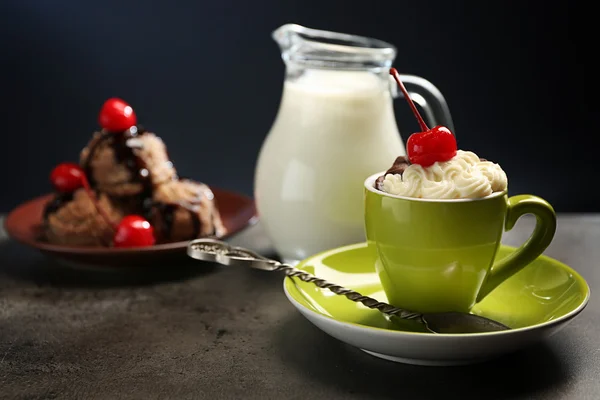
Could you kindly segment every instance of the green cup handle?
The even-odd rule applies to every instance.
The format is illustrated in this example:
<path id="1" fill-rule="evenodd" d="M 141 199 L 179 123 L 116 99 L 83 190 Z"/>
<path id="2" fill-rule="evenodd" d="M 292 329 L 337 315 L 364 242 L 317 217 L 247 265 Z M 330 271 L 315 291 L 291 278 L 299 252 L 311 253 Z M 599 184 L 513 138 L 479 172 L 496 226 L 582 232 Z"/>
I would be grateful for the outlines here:
<path id="1" fill-rule="evenodd" d="M 511 254 L 493 265 L 480 290 L 476 301 L 479 302 L 505 280 L 519 271 L 542 254 L 551 242 L 556 230 L 556 215 L 552 206 L 546 201 L 539 197 L 531 195 L 519 195 L 508 198 L 508 204 L 507 213 L 505 221 L 505 231 L 511 230 L 519 218 L 526 214 L 533 214 L 536 218 L 536 225 L 532 234 L 527 241 Z"/>

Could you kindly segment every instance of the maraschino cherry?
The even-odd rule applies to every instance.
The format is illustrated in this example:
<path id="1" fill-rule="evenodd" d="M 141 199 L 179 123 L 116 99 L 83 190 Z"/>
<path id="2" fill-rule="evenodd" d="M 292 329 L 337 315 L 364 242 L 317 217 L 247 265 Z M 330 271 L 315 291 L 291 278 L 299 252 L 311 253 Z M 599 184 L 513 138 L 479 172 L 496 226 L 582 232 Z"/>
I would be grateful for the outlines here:
<path id="1" fill-rule="evenodd" d="M 73 192 L 81 187 L 82 187 L 82 177 L 84 174 L 82 169 L 77 164 L 71 163 L 61 163 L 53 169 L 50 175 L 50 181 L 57 191 L 64 193 L 68 193 Z"/>
<path id="2" fill-rule="evenodd" d="M 439 126 L 429 129 L 417 109 L 400 79 L 398 72 L 395 68 L 391 68 L 390 73 L 395 79 L 408 102 L 419 124 L 422 131 L 412 134 L 407 141 L 407 155 L 411 164 L 418 164 L 425 168 L 436 162 L 448 161 L 456 155 L 457 151 L 457 145 L 455 137 L 447 127 Z"/>
<path id="3" fill-rule="evenodd" d="M 120 222 L 116 228 L 113 240 L 115 247 L 135 247 L 150 246 L 155 243 L 154 231 L 152 225 L 142 217 L 137 215 L 126 215 Z"/>
<path id="4" fill-rule="evenodd" d="M 137 124 L 137 117 L 131 106 L 123 100 L 119 98 L 109 98 L 103 105 L 99 114 L 98 120 L 101 127 L 111 132 L 120 132 L 128 129 Z"/>
<path id="5" fill-rule="evenodd" d="M 128 215 L 122 218 L 118 225 L 113 222 L 105 211 L 100 205 L 90 185 L 84 172 L 79 165 L 72 163 L 61 163 L 54 168 L 50 175 L 51 184 L 59 191 L 65 193 L 72 192 L 82 187 L 86 190 L 98 212 L 102 217 L 114 230 L 113 243 L 114 247 L 136 247 L 151 246 L 155 244 L 154 230 L 150 223 L 140 216 L 134 215 Z"/>

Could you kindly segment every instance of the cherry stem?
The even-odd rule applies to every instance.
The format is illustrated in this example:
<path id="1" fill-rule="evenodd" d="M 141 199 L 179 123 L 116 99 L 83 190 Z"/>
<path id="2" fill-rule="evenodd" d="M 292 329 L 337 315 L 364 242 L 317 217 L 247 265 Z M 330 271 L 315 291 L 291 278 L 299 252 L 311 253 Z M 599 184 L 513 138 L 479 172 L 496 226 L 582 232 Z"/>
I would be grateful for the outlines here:
<path id="1" fill-rule="evenodd" d="M 111 228 L 116 231 L 118 225 L 114 223 L 102 207 L 100 207 L 99 201 L 89 184 L 89 182 L 85 174 L 83 172 L 81 175 L 81 181 L 84 188 L 91 199 L 95 207 L 98 212 Z"/>
<path id="2" fill-rule="evenodd" d="M 429 130 L 429 129 L 418 111 L 408 92 L 401 81 L 398 72 L 395 68 L 391 68 L 390 73 L 394 78 L 399 86 L 410 106 L 420 126 L 420 129 L 424 132 Z"/>

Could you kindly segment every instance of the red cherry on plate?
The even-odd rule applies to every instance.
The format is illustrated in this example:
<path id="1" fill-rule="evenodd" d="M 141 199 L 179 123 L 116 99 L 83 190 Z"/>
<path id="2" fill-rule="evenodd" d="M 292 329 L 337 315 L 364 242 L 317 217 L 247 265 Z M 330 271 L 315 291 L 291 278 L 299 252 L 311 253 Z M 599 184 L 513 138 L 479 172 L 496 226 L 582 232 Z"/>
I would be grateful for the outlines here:
<path id="1" fill-rule="evenodd" d="M 85 176 L 84 172 L 78 164 L 72 163 L 60 163 L 52 171 L 50 175 L 50 181 L 57 191 L 66 193 L 73 192 L 83 186 L 82 178 Z"/>
<path id="2" fill-rule="evenodd" d="M 130 105 L 121 99 L 117 98 L 109 98 L 103 105 L 98 117 L 100 126 L 105 129 L 112 132 L 120 132 L 130 128 L 132 126 L 136 125 L 137 119 L 135 113 Z"/>
<path id="3" fill-rule="evenodd" d="M 454 136 L 449 129 L 443 126 L 437 126 L 424 132 L 415 133 L 410 136 L 407 141 L 407 154 L 410 162 L 414 164 L 419 164 L 423 167 L 427 167 L 436 162 L 448 161 L 456 155 L 457 151 L 457 144 Z"/>
<path id="4" fill-rule="evenodd" d="M 117 226 L 115 232 L 113 239 L 114 246 L 122 248 L 129 247 L 138 247 L 151 246 L 155 244 L 154 230 L 151 224 L 141 216 L 135 215 L 126 215 Z"/>

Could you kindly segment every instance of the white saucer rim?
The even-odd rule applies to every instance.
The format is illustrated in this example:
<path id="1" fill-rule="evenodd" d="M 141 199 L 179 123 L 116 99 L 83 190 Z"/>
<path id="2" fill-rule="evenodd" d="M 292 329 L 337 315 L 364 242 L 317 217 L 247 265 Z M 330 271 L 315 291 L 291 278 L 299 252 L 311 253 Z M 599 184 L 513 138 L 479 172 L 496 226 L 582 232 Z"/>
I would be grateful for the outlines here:
<path id="1" fill-rule="evenodd" d="M 448 334 L 435 334 L 420 332 L 399 331 L 365 325 L 352 322 L 341 321 L 311 309 L 302 304 L 295 299 L 287 289 L 286 284 L 287 279 L 290 279 L 297 288 L 296 282 L 290 277 L 283 278 L 283 286 L 284 292 L 289 301 L 296 307 L 300 307 L 320 319 L 324 319 L 329 322 L 341 327 L 349 327 L 355 330 L 365 330 L 379 332 L 385 335 L 393 336 L 428 337 L 438 337 L 455 338 L 462 337 L 469 338 L 513 335 L 519 333 L 547 328 L 562 324 L 574 318 L 584 310 L 589 302 L 591 294 L 591 289 L 588 283 L 582 275 L 569 266 L 557 260 L 546 255 L 541 255 L 537 258 L 546 258 L 559 265 L 578 277 L 585 285 L 587 289 L 587 294 L 578 307 L 566 314 L 556 319 L 540 323 L 504 331 L 476 333 Z M 309 257 L 300 263 L 304 263 L 310 259 L 323 258 L 331 254 L 347 251 L 365 246 L 367 242 L 361 242 L 332 249 Z M 514 248 L 513 246 L 502 245 L 505 247 Z M 298 293 L 302 296 L 302 293 L 297 289 Z"/>

